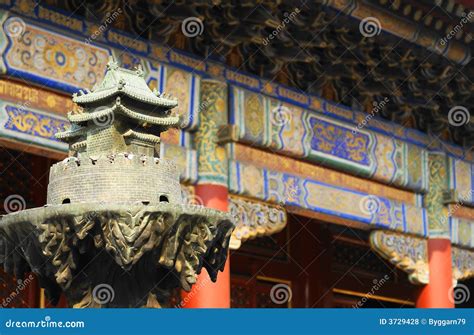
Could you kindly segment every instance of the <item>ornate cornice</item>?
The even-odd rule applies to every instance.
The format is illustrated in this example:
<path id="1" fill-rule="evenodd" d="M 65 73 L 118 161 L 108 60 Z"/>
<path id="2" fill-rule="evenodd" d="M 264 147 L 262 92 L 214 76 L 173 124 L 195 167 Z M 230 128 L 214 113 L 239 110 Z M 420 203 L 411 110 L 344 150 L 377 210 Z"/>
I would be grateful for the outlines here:
<path id="1" fill-rule="evenodd" d="M 370 240 L 370 244 L 373 250 L 384 258 L 392 263 L 398 268 L 407 273 L 410 281 L 415 284 L 420 285 L 429 283 L 429 268 L 427 240 L 423 238 L 398 233 L 379 230 L 371 231 Z M 474 251 L 472 250 L 452 246 L 453 284 L 460 280 L 465 280 L 474 276 Z"/>
<path id="2" fill-rule="evenodd" d="M 283 207 L 268 204 L 236 196 L 229 196 L 229 210 L 236 225 L 230 241 L 230 249 L 238 249 L 246 240 L 264 236 L 268 236 L 279 232 L 285 228 L 287 223 L 287 215 L 286 211 Z"/>
<path id="3" fill-rule="evenodd" d="M 265 236 L 269 236 L 279 232 L 285 228 L 287 223 L 287 213 L 284 207 L 244 197 L 233 195 L 229 195 L 229 212 L 235 225 L 235 228 L 231 236 L 230 244 L 230 248 L 235 250 L 240 248 L 243 242 L 247 240 Z M 184 185 L 182 189 L 184 201 L 189 204 L 202 204 L 202 200 L 195 194 L 194 186 Z"/>

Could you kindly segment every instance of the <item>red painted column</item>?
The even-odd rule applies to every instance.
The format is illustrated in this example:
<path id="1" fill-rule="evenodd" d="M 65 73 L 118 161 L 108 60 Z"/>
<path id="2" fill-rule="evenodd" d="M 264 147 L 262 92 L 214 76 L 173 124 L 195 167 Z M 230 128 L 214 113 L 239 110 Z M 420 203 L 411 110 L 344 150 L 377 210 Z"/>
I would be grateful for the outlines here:
<path id="1" fill-rule="evenodd" d="M 429 278 L 430 282 L 421 289 L 416 302 L 416 308 L 454 308 L 454 302 L 449 297 L 452 289 L 452 267 L 451 244 L 450 239 L 438 238 L 428 239 L 429 273 Z"/>

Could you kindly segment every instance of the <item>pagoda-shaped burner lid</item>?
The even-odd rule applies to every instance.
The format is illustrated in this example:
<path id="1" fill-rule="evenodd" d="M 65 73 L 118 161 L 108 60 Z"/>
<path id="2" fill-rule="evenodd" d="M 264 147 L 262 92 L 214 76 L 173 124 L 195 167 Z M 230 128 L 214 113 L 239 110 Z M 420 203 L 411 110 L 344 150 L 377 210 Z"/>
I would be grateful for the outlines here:
<path id="1" fill-rule="evenodd" d="M 150 105 L 161 107 L 167 110 L 176 107 L 178 103 L 177 100 L 155 90 L 151 91 L 144 79 L 142 67 L 140 66 L 135 70 L 131 70 L 119 67 L 116 61 L 111 59 L 107 66 L 107 71 L 102 82 L 94 87 L 91 92 L 86 92 L 80 91 L 80 94 L 73 94 L 73 102 L 81 105 L 93 103 L 112 97 L 119 95 L 124 95 Z"/>
<path id="2" fill-rule="evenodd" d="M 72 99 L 82 107 L 82 112 L 70 112 L 67 116 L 72 125 L 68 130 L 56 134 L 57 138 L 65 142 L 69 143 L 72 151 L 85 151 L 91 155 L 110 154 L 124 152 L 154 156 L 155 146 L 160 143 L 160 134 L 169 128 L 178 126 L 180 122 L 179 116 L 172 113 L 171 109 L 177 106 L 177 101 L 155 91 L 151 91 L 146 82 L 141 67 L 131 70 L 119 67 L 115 61 L 111 60 L 108 65 L 106 73 L 101 83 L 85 94 L 82 90 L 80 95 L 74 94 Z"/>

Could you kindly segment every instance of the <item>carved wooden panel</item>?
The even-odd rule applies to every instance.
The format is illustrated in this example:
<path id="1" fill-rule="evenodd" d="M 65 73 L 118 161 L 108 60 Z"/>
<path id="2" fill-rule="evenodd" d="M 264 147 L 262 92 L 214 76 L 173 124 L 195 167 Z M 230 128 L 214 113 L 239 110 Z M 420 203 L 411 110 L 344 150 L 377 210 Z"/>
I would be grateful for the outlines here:
<path id="1" fill-rule="evenodd" d="M 231 308 L 291 308 L 292 297 L 291 283 L 287 281 L 275 278 L 255 277 L 233 276 L 231 278 Z"/>
<path id="2" fill-rule="evenodd" d="M 254 307 L 253 299 L 254 301 L 253 293 L 253 289 L 248 285 L 246 285 L 245 280 L 241 279 L 241 280 L 233 278 L 231 281 L 231 308 L 250 308 Z"/>
<path id="3" fill-rule="evenodd" d="M 291 308 L 292 296 L 291 284 L 287 282 L 276 279 L 272 279 L 258 278 L 256 288 L 256 307 L 261 308 Z"/>
<path id="4" fill-rule="evenodd" d="M 257 238 L 252 240 L 248 240 L 244 243 L 242 245 L 237 253 L 251 256 L 262 257 L 270 257 L 275 260 L 282 261 L 288 261 L 289 250 L 291 242 L 288 238 L 288 230 L 284 229 L 283 231 L 270 236 L 265 236 Z"/>

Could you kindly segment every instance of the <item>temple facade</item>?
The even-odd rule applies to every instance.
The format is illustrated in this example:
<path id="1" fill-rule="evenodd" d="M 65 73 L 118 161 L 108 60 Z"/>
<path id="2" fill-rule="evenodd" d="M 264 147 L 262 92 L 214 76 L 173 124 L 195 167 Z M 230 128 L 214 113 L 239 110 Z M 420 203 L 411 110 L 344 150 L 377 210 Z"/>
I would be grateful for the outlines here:
<path id="1" fill-rule="evenodd" d="M 471 119 L 474 70 L 471 62 L 473 9 L 468 1 L 317 1 L 313 3 L 286 1 L 231 2 L 100 1 L 79 5 L 74 1 L 49 0 L 39 4 L 32 0 L 1 0 L 0 7 L 0 187 L 1 215 L 74 198 L 78 194 L 64 184 L 56 198 L 47 199 L 47 185 L 56 183 L 48 168 L 72 155 L 80 157 L 86 145 L 91 156 L 112 148 L 173 160 L 180 172 L 180 185 L 163 184 L 164 190 L 154 190 L 152 182 L 132 192 L 156 196 L 156 201 L 182 199 L 187 202 L 229 212 L 235 224 L 226 265 L 214 284 L 204 268 L 190 292 L 174 290 L 171 307 L 183 308 L 206 307 L 331 307 L 354 308 L 381 307 L 473 307 L 474 245 L 474 125 Z M 0 271 L 2 307 L 52 307 L 33 272 L 19 279 Z M 124 139 L 107 143 L 100 140 L 101 133 L 85 137 L 88 127 L 116 120 L 117 127 L 108 128 L 110 140 L 119 132 Z M 126 85 L 132 72 L 148 84 Z M 139 114 L 130 109 L 127 101 L 133 98 Z M 137 127 L 129 127 L 122 119 L 132 120 Z M 64 295 L 56 306 L 67 306 Z M 123 190 L 110 196 L 121 200 Z M 4 253 L 16 253 L 0 245 Z M 96 199 L 93 189 L 88 197 Z"/>

